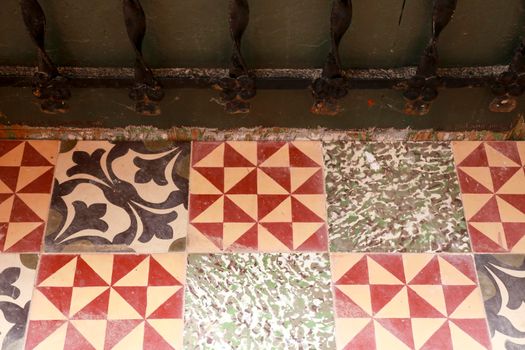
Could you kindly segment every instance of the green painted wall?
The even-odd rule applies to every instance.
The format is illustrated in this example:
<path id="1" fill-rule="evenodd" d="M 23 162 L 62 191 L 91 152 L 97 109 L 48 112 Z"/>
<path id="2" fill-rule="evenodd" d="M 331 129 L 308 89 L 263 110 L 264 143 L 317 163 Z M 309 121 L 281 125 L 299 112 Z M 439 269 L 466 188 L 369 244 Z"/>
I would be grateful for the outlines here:
<path id="1" fill-rule="evenodd" d="M 148 19 L 148 32 L 145 42 L 145 56 L 153 67 L 226 67 L 229 55 L 230 45 L 227 23 L 227 0 L 142 0 Z M 246 58 L 251 67 L 266 68 L 278 67 L 283 68 L 321 67 L 328 48 L 330 0 L 251 0 L 251 21 L 244 43 Z M 125 33 L 120 0 L 39 0 L 47 13 L 48 27 L 48 50 L 58 65 L 91 66 L 131 66 L 133 54 Z M 375 67 L 401 67 L 415 64 L 430 34 L 431 0 L 408 0 L 402 22 L 398 27 L 398 20 L 403 0 L 354 0 L 354 22 L 343 43 L 342 55 L 345 66 L 358 68 Z M 525 26 L 524 3 L 520 0 L 459 0 L 456 16 L 443 34 L 440 49 L 442 66 L 461 66 L 507 64 Z M 35 61 L 33 48 L 24 27 L 17 0 L 3 1 L 0 6 L 0 65 L 33 65 Z"/>

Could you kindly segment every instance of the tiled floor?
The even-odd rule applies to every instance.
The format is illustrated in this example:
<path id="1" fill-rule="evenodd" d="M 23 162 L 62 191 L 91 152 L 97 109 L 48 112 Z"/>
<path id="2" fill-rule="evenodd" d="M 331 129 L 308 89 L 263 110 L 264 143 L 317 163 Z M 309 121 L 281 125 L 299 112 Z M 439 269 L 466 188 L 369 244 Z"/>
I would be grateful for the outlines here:
<path id="1" fill-rule="evenodd" d="M 525 142 L 462 142 L 453 144 L 466 217 L 472 242 L 474 252 L 506 252 L 525 253 Z"/>
<path id="2" fill-rule="evenodd" d="M 188 248 L 190 252 L 231 251 L 260 251 L 269 252 L 292 251 L 326 251 L 327 242 L 326 207 L 324 197 L 323 162 L 321 145 L 317 142 L 231 142 L 224 143 L 205 142 L 193 144 L 192 163 L 190 187 L 190 220 L 191 224 L 188 234 Z"/>
<path id="3" fill-rule="evenodd" d="M 81 141 L 63 144 L 58 159 L 50 216 L 46 234 L 45 249 L 50 252 L 93 251 L 163 252 L 184 250 L 187 219 L 189 143 L 161 144 L 150 145 L 139 142 L 125 142 L 114 144 L 107 142 Z"/>
<path id="4" fill-rule="evenodd" d="M 0 251 L 11 252 L 40 252 L 40 246 L 48 213 L 51 187 L 59 142 L 55 141 L 0 141 Z"/>
<path id="5" fill-rule="evenodd" d="M 287 142 L 114 142 L 0 141 L 0 349 L 5 350 L 34 349 L 257 349 L 342 349 L 349 350 L 444 349 L 525 349 L 525 142 L 385 143 L 291 141 Z"/>

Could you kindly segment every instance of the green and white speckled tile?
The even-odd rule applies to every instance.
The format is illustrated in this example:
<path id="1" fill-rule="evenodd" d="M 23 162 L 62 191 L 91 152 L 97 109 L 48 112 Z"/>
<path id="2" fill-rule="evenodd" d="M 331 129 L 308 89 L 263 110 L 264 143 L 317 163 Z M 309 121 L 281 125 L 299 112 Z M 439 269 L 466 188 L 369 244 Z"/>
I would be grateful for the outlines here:
<path id="1" fill-rule="evenodd" d="M 284 349 L 288 350 L 299 349 L 335 349 L 333 306 L 330 283 L 330 267 L 328 254 L 305 253 L 301 254 L 245 254 L 234 254 L 188 255 L 187 284 L 185 307 L 185 349 L 241 349 L 245 350 Z"/>
<path id="2" fill-rule="evenodd" d="M 466 227 L 450 143 L 440 142 L 331 142 L 325 144 L 326 183 L 328 202 L 328 216 L 330 231 L 330 251 L 393 252 L 470 252 L 470 242 Z"/>

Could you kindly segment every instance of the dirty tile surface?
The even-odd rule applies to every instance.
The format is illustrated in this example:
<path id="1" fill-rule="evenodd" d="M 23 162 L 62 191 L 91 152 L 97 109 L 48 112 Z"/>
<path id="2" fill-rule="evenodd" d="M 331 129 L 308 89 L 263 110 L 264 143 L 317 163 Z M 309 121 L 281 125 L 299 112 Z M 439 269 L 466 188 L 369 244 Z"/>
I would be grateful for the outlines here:
<path id="1" fill-rule="evenodd" d="M 36 252 L 40 250 L 49 208 L 54 169 L 59 145 L 58 141 L 0 141 L 0 251 L 11 252 Z"/>
<path id="2" fill-rule="evenodd" d="M 41 258 L 31 310 L 26 345 L 26 349 L 125 349 L 129 350 L 152 349 L 182 349 L 184 275 L 185 271 L 185 253 L 169 253 L 152 255 L 45 255 Z"/>
<path id="3" fill-rule="evenodd" d="M 494 349 L 504 349 L 515 350 L 525 348 L 525 255 L 501 254 L 496 255 L 476 255 L 476 262 L 480 284 L 484 300 L 493 345 Z"/>
<path id="4" fill-rule="evenodd" d="M 38 259 L 36 254 L 5 254 L 0 254 L 0 349 L 5 350 L 19 350 L 23 349 L 25 332 L 31 297 Z"/>
<path id="5" fill-rule="evenodd" d="M 193 143 L 190 189 L 190 226 L 188 234 L 188 250 L 193 252 L 238 251 L 263 251 L 268 252 L 291 251 L 327 251 L 326 204 L 324 190 L 322 151 L 320 142 L 298 142 L 197 142 Z"/>
<path id="6" fill-rule="evenodd" d="M 332 278 L 334 286 L 337 344 L 337 349 L 491 349 L 481 295 L 479 289 L 473 260 L 470 255 L 398 254 L 368 254 L 334 253 L 332 257 Z"/>
<path id="7" fill-rule="evenodd" d="M 525 168 L 525 142 L 369 142 L 211 142 L 181 143 L 166 142 L 44 141 L 0 141 L 0 350 L 41 349 L 157 349 L 287 349 L 366 349 L 513 350 L 525 348 Z"/>
<path id="8" fill-rule="evenodd" d="M 452 153 L 448 143 L 428 142 L 378 142 L 372 143 L 350 142 L 325 142 L 326 186 L 327 190 L 330 251 L 393 252 L 429 252 L 433 251 L 466 252 L 470 250 L 454 167 Z"/>
<path id="9" fill-rule="evenodd" d="M 55 252 L 113 251 L 160 252 L 184 250 L 187 227 L 187 208 L 190 143 L 161 143 L 121 142 L 117 143 L 90 141 L 63 143 L 56 170 L 54 191 L 50 212 L 50 217 L 45 239 L 46 251 Z"/>
<path id="10" fill-rule="evenodd" d="M 328 255 L 312 253 L 290 254 L 244 254 L 233 254 L 188 255 L 188 281 L 185 310 L 185 345 L 187 349 L 329 349 L 335 348 L 333 327 L 332 300 L 330 290 L 330 272 Z"/>
<path id="11" fill-rule="evenodd" d="M 461 187 L 463 204 L 474 251 L 479 252 L 504 252 L 525 253 L 525 142 L 454 142 L 453 147 L 458 176 Z"/>

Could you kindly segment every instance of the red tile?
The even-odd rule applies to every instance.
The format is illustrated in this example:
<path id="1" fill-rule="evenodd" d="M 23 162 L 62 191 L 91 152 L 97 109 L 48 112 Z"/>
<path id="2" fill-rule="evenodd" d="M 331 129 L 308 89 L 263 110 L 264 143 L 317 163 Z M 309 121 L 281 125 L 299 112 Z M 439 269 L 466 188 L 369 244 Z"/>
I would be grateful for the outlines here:
<path id="1" fill-rule="evenodd" d="M 224 200 L 224 222 L 254 222 L 257 220 L 249 215 L 241 208 L 235 204 L 235 203 L 225 195 Z"/>
<path id="2" fill-rule="evenodd" d="M 13 192 L 15 192 L 19 174 L 20 168 L 18 167 L 4 166 L 0 166 L 0 181 L 1 181 Z"/>
<path id="3" fill-rule="evenodd" d="M 462 193 L 492 193 L 492 192 L 473 178 L 464 172 L 458 167 L 457 172 L 460 186 Z"/>
<path id="4" fill-rule="evenodd" d="M 231 188 L 227 192 L 227 194 L 257 194 L 257 171 L 255 168 L 246 175 L 246 176 Z"/>
<path id="5" fill-rule="evenodd" d="M 259 168 L 265 173 L 288 192 L 292 191 L 291 190 L 291 181 L 290 168 L 278 167 L 270 167 L 266 168 Z"/>
<path id="6" fill-rule="evenodd" d="M 522 170 L 522 167 L 490 167 L 490 171 L 494 188 L 496 192 L 512 178 L 517 172 Z"/>
<path id="7" fill-rule="evenodd" d="M 470 222 L 501 222 L 501 218 L 499 212 L 499 208 L 497 203 L 496 196 L 494 196 L 488 200 L 486 204 L 474 215 L 471 217 Z"/>
<path id="8" fill-rule="evenodd" d="M 146 322 L 145 324 L 143 349 L 167 350 L 173 350 L 174 347 L 167 343 L 165 339 L 151 326 Z"/>
<path id="9" fill-rule="evenodd" d="M 214 150 L 222 144 L 222 142 L 194 142 L 192 148 L 192 165 L 196 164 L 207 156 Z"/>
<path id="10" fill-rule="evenodd" d="M 159 263 L 152 257 L 150 260 L 148 283 L 149 286 L 162 286 L 181 285 L 181 282 L 179 281 L 170 273 Z"/>
<path id="11" fill-rule="evenodd" d="M 25 348 L 28 350 L 33 349 L 59 328 L 64 325 L 67 321 L 60 320 L 56 320 L 42 321 L 30 321 L 28 326 L 29 330 L 26 340 L 26 344 Z M 63 348 L 63 344 L 56 344 L 57 349 Z"/>
<path id="12" fill-rule="evenodd" d="M 445 322 L 424 344 L 420 349 L 423 350 L 432 350 L 436 349 L 445 350 L 453 350 L 453 346 L 449 326 L 447 322 Z"/>
<path id="13" fill-rule="evenodd" d="M 342 318 L 365 318 L 372 316 L 370 315 L 345 294 L 336 287 L 334 287 L 335 306 L 335 310 L 337 317 Z"/>
<path id="14" fill-rule="evenodd" d="M 109 306 L 110 290 L 109 288 L 96 297 L 80 310 L 73 315 L 69 315 L 71 319 L 78 319 L 82 320 L 87 319 L 94 320 L 98 319 L 103 320 L 107 318 L 108 308 Z"/>
<path id="15" fill-rule="evenodd" d="M 337 284 L 347 285 L 354 284 L 369 284 L 369 278 L 367 261 L 367 257 L 365 254 L 361 259 L 346 272 L 336 283 Z"/>
<path id="16" fill-rule="evenodd" d="M 233 148 L 232 146 L 227 143 L 225 143 L 224 160 L 224 166 L 227 167 L 252 167 L 257 165 L 255 164 L 254 164 L 247 159 Z"/>
<path id="17" fill-rule="evenodd" d="M 42 295 L 38 298 L 34 298 L 28 332 L 28 350 L 51 336 L 59 338 L 59 342 L 53 345 L 55 349 L 86 349 L 94 346 L 109 349 L 113 347 L 138 327 L 144 327 L 147 307 L 155 306 L 154 310 L 148 310 L 148 320 L 183 322 L 184 272 L 185 254 L 138 255 L 106 254 L 103 260 L 97 260 L 95 256 L 79 255 L 73 270 L 68 264 L 78 256 L 58 255 L 44 255 L 40 267 L 37 289 Z M 151 330 L 146 332 L 141 340 L 146 344 L 157 344 L 161 347 L 166 346 L 174 347 L 173 338 L 165 339 L 162 334 L 157 334 L 153 323 Z M 106 279 L 110 278 L 109 273 L 113 274 L 113 282 L 125 283 L 127 286 L 110 286 L 100 277 L 99 272 Z M 39 285 L 43 282 L 67 286 L 49 287 Z M 60 334 L 51 335 L 64 324 L 67 328 L 60 329 Z M 174 330 L 180 340 L 182 336 L 181 330 Z M 133 273 L 134 278 L 122 280 Z M 162 303 L 158 304 L 159 300 L 149 298 L 161 298 Z"/>
<path id="18" fill-rule="evenodd" d="M 195 171 L 199 173 L 203 176 L 220 191 L 223 192 L 224 190 L 224 172 L 223 168 L 205 167 L 194 167 Z"/>
<path id="19" fill-rule="evenodd" d="M 310 178 L 293 192 L 293 194 L 324 194 L 324 184 L 323 171 L 320 169 Z"/>
<path id="20" fill-rule="evenodd" d="M 430 285 L 441 284 L 440 271 L 438 260 L 436 255 L 430 261 L 410 282 L 408 280 L 409 284 L 422 285 Z"/>
<path id="21" fill-rule="evenodd" d="M 115 255 L 114 260 L 112 276 L 112 284 L 114 284 L 124 277 L 133 270 L 141 263 L 149 257 L 145 255 Z"/>
<path id="22" fill-rule="evenodd" d="M 361 256 L 350 253 L 333 255 L 332 264 L 336 318 L 336 325 L 363 324 L 362 319 L 370 319 L 370 323 L 348 341 L 347 330 L 336 327 L 338 343 L 338 349 L 373 348 L 379 345 L 383 347 L 395 337 L 409 348 L 426 349 L 452 349 L 453 344 L 463 341 L 466 336 L 490 350 L 487 325 L 483 315 L 483 302 L 480 296 L 472 257 L 468 255 L 388 254 L 368 254 Z M 455 322 L 466 334 L 457 335 L 449 329 L 449 325 Z M 371 303 L 373 318 L 362 307 Z M 406 275 L 410 279 L 408 285 L 399 281 L 404 280 Z M 461 318 L 471 316 L 469 320 Z"/>
<path id="23" fill-rule="evenodd" d="M 324 220 L 298 200 L 294 197 L 292 197 L 292 222 L 323 222 Z"/>
<path id="24" fill-rule="evenodd" d="M 293 229 L 291 223 L 260 223 L 265 228 L 274 236 L 286 246 L 291 250 L 293 249 Z"/>
<path id="25" fill-rule="evenodd" d="M 372 320 L 369 324 L 354 337 L 352 339 L 348 344 L 343 347 L 344 350 L 364 349 L 369 350 L 375 350 L 376 348 L 375 333 L 373 321 Z M 345 330 L 340 330 L 343 331 Z"/>
<path id="26" fill-rule="evenodd" d="M 488 166 L 488 162 L 485 150 L 484 144 L 482 142 L 478 147 L 467 156 L 458 166 L 463 167 L 486 167 Z"/>
<path id="27" fill-rule="evenodd" d="M 262 164 L 263 163 L 278 151 L 284 146 L 286 145 L 286 142 L 258 142 L 257 145 L 257 149 L 258 165 Z"/>
<path id="28" fill-rule="evenodd" d="M 494 142 L 487 142 L 488 145 L 496 150 L 511 160 L 517 163 L 518 164 L 520 164 L 520 157 L 516 142 L 498 141 Z"/>
<path id="29" fill-rule="evenodd" d="M 24 166 L 52 166 L 52 164 L 35 149 L 31 144 L 26 142 L 24 147 L 24 151 L 21 165 Z"/>
<path id="30" fill-rule="evenodd" d="M 301 223 L 325 223 L 324 198 L 323 162 L 320 143 L 314 142 L 289 143 L 285 142 L 249 142 L 241 143 L 228 142 L 219 144 L 205 146 L 194 142 L 194 158 L 192 170 L 199 182 L 190 183 L 190 194 L 189 215 L 192 228 L 188 234 L 188 251 L 193 252 L 209 252 L 218 250 L 239 251 L 282 251 L 287 249 L 291 251 L 327 251 L 327 226 L 309 227 L 309 233 L 294 231 L 293 225 Z M 258 224 L 240 237 L 234 236 L 242 232 L 224 231 L 230 229 L 235 230 L 235 226 L 231 225 L 220 226 L 224 223 L 251 223 Z M 207 167 L 216 163 L 217 167 L 203 171 L 203 167 L 195 166 L 199 160 L 205 160 Z M 224 184 L 225 195 L 218 194 L 214 188 L 219 188 Z M 260 239 L 259 228 L 263 229 L 264 238 Z M 290 195 L 293 186 L 297 195 Z M 223 237 L 227 237 L 228 244 L 223 244 Z M 204 153 L 211 154 L 215 152 L 209 159 Z M 224 147 L 224 160 L 220 159 L 222 153 Z M 237 201 L 233 196 L 247 196 L 237 197 Z"/>
<path id="31" fill-rule="evenodd" d="M 101 278 L 80 256 L 77 261 L 77 262 L 73 286 L 77 287 L 100 286 L 108 286 L 108 283 Z"/>
<path id="32" fill-rule="evenodd" d="M 183 302 L 183 297 L 184 289 L 182 288 L 174 294 L 148 316 L 148 319 L 181 319 L 183 315 L 183 311 L 184 307 Z"/>
<path id="33" fill-rule="evenodd" d="M 290 157 L 290 166 L 293 167 L 319 167 L 320 165 L 319 163 L 313 160 L 300 150 L 299 148 L 292 144 L 291 143 L 289 147 Z"/>
<path id="34" fill-rule="evenodd" d="M 370 290 L 372 305 L 372 309 L 373 313 L 377 313 L 397 295 L 404 287 L 403 285 L 383 285 L 375 284 L 370 286 Z"/>

